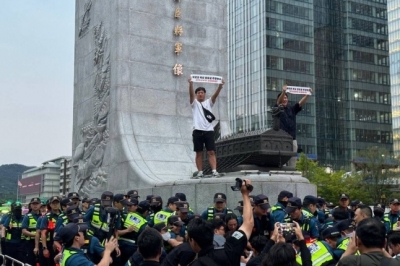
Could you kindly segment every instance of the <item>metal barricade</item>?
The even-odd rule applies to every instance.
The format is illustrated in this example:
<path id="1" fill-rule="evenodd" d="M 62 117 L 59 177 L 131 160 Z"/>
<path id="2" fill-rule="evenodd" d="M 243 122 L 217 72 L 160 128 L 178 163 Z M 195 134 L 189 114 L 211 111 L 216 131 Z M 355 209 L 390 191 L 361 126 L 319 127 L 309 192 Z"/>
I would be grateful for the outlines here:
<path id="1" fill-rule="evenodd" d="M 31 266 L 30 264 L 26 264 L 11 257 L 6 255 L 0 254 L 0 262 L 2 266 L 6 266 L 6 262 L 9 261 L 11 261 L 11 265 L 14 266 Z"/>

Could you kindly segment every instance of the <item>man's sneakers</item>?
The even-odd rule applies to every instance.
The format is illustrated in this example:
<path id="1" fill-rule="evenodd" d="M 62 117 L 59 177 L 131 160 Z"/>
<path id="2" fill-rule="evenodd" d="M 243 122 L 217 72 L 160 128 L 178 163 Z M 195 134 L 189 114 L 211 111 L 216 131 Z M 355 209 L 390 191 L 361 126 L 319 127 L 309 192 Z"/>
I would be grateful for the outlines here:
<path id="1" fill-rule="evenodd" d="M 199 179 L 204 177 L 203 171 L 198 171 L 197 174 L 194 173 L 191 179 Z"/>
<path id="2" fill-rule="evenodd" d="M 219 178 L 221 175 L 215 170 L 213 170 L 212 173 L 212 177 Z"/>

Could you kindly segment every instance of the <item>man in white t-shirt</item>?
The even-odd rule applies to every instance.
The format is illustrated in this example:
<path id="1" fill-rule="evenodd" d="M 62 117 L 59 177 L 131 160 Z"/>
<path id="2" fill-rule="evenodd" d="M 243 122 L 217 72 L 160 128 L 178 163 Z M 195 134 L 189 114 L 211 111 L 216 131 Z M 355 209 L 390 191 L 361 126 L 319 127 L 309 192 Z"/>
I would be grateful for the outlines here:
<path id="1" fill-rule="evenodd" d="M 208 122 L 204 114 L 203 107 L 212 113 L 212 108 L 219 94 L 223 87 L 224 81 L 220 84 L 210 99 L 206 99 L 206 91 L 204 87 L 199 87 L 194 91 L 193 87 L 193 83 L 190 76 L 189 81 L 189 87 L 190 103 L 192 107 L 193 121 L 193 131 L 192 135 L 193 137 L 194 151 L 196 152 L 196 156 L 195 160 L 198 171 L 198 173 L 195 179 L 203 177 L 203 170 L 202 159 L 204 146 L 205 146 L 208 154 L 209 163 L 212 170 L 212 174 L 215 178 L 220 176 L 216 170 L 216 161 L 215 148 L 214 133 L 212 123 Z"/>

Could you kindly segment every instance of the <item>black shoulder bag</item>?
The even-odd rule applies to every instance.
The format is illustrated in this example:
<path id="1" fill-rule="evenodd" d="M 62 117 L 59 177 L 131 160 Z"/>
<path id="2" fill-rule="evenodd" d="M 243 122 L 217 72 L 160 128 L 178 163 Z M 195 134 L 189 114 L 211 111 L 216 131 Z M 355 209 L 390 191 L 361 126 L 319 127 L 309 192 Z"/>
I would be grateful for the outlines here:
<path id="1" fill-rule="evenodd" d="M 212 112 L 211 112 L 205 108 L 204 107 L 201 103 L 200 103 L 202 107 L 205 119 L 210 123 L 215 120 L 215 117 Z"/>

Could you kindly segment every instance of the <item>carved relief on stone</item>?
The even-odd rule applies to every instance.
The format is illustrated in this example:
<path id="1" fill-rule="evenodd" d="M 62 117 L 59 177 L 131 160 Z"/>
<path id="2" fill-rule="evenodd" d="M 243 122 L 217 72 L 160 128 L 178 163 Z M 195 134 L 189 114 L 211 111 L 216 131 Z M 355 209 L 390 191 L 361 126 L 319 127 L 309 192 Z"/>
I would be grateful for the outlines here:
<path id="1" fill-rule="evenodd" d="M 89 28 L 90 22 L 90 11 L 92 4 L 92 0 L 89 0 L 85 5 L 85 11 L 83 16 L 81 20 L 78 37 L 80 38 L 86 33 Z"/>
<path id="2" fill-rule="evenodd" d="M 77 192 L 81 193 L 85 196 L 90 196 L 90 193 L 102 188 L 107 181 L 107 174 L 102 167 L 105 149 L 109 140 L 109 135 L 107 126 L 110 103 L 110 61 L 109 59 L 110 55 L 107 34 L 101 22 L 94 30 L 95 51 L 93 60 L 96 71 L 95 75 L 93 88 L 95 97 L 95 101 L 93 107 L 93 121 L 81 129 L 82 142 L 76 148 L 73 158 L 75 173 L 75 188 Z"/>

